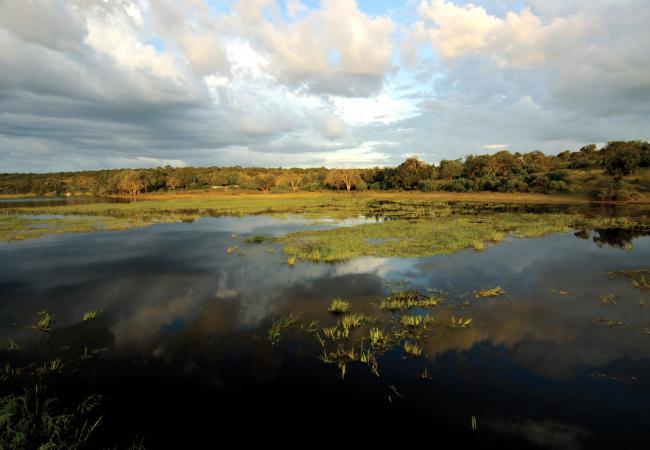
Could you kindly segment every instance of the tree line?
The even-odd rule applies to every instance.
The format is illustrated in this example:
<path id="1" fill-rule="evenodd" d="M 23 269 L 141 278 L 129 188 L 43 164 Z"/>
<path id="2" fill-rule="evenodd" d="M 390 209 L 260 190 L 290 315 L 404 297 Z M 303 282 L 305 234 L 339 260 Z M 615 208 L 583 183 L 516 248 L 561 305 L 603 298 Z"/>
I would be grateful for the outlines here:
<path id="1" fill-rule="evenodd" d="M 148 192 L 207 189 L 238 189 L 277 192 L 313 191 L 326 189 L 347 191 L 380 190 L 408 190 L 470 192 L 477 191 L 558 193 L 575 190 L 577 181 L 572 179 L 572 172 L 598 170 L 603 174 L 601 193 L 595 192 L 594 196 L 613 197 L 633 188 L 623 180 L 641 167 L 650 167 L 650 144 L 645 141 L 612 141 L 599 149 L 595 144 L 586 145 L 577 151 L 566 150 L 554 156 L 535 151 L 525 153 L 502 151 L 493 154 L 473 155 L 454 160 L 442 160 L 436 165 L 412 157 L 395 167 L 379 167 L 359 169 L 222 167 L 161 167 L 146 169 L 123 169 L 49 173 L 0 173 L 0 194 L 72 195 L 87 194 L 102 196 L 119 194 L 135 196 Z"/>

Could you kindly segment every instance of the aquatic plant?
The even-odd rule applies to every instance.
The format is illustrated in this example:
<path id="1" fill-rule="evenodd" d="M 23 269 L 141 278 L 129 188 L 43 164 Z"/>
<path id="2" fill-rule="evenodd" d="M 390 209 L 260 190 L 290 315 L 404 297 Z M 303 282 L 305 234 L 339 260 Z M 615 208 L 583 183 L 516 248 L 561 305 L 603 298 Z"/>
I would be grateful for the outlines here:
<path id="1" fill-rule="evenodd" d="M 494 297 L 499 296 L 505 294 L 505 290 L 499 286 L 498 286 L 494 288 L 486 288 L 478 290 L 475 293 L 475 297 L 479 298 L 480 297 Z"/>
<path id="2" fill-rule="evenodd" d="M 634 376 L 626 377 L 621 377 L 613 375 L 607 374 L 601 372 L 595 371 L 596 372 L 591 372 L 587 374 L 589 376 L 593 378 L 597 378 L 609 380 L 627 384 L 631 384 L 635 383 L 638 379 Z"/>
<path id="3" fill-rule="evenodd" d="M 412 356 L 420 356 L 422 353 L 422 347 L 416 343 L 415 342 L 405 341 L 403 344 L 403 348 L 406 353 Z"/>
<path id="4" fill-rule="evenodd" d="M 470 426 L 473 432 L 477 430 L 477 419 L 473 414 L 471 417 Z"/>
<path id="5" fill-rule="evenodd" d="M 18 344 L 12 339 L 10 339 L 9 342 L 7 349 L 11 352 L 15 352 L 19 350 L 20 348 Z"/>
<path id="6" fill-rule="evenodd" d="M 55 317 L 52 313 L 47 310 L 44 310 L 37 313 L 40 317 L 40 318 L 32 328 L 43 332 L 50 332 L 51 328 L 55 323 Z"/>
<path id="7" fill-rule="evenodd" d="M 87 321 L 96 318 L 100 313 L 101 315 L 101 311 L 89 310 L 90 311 L 86 311 L 83 316 L 83 321 Z"/>
<path id="8" fill-rule="evenodd" d="M 289 256 L 287 260 L 287 264 L 291 267 L 295 266 L 296 262 L 296 257 L 294 256 Z"/>
<path id="9" fill-rule="evenodd" d="M 550 289 L 550 291 L 559 295 L 565 296 L 574 295 L 574 294 L 567 290 L 559 289 Z"/>
<path id="10" fill-rule="evenodd" d="M 294 327 L 298 321 L 297 317 L 290 313 L 277 319 L 273 320 L 271 327 L 268 329 L 267 336 L 268 341 L 273 345 L 279 344 L 283 332 L 290 328 Z"/>
<path id="11" fill-rule="evenodd" d="M 613 294 L 604 294 L 599 297 L 599 299 L 602 304 L 609 305 L 616 305 L 617 303 L 618 297 Z"/>
<path id="12" fill-rule="evenodd" d="M 333 314 L 343 314 L 349 312 L 351 309 L 351 302 L 347 301 L 340 298 L 336 298 L 332 300 L 332 301 L 327 311 Z"/>
<path id="13" fill-rule="evenodd" d="M 442 299 L 434 294 L 427 296 L 414 289 L 404 289 L 393 293 L 392 295 L 382 300 L 379 307 L 383 310 L 387 310 L 393 312 L 407 310 L 415 308 L 430 308 L 438 306 L 441 303 Z"/>
<path id="14" fill-rule="evenodd" d="M 452 314 L 449 324 L 450 327 L 455 329 L 456 328 L 469 328 L 471 325 L 472 319 L 470 318 L 465 319 L 461 318 L 456 318 Z"/>
<path id="15" fill-rule="evenodd" d="M 593 319 L 588 319 L 587 323 L 594 324 L 604 324 L 608 326 L 609 328 L 618 327 L 627 327 L 620 321 L 601 318 L 591 318 Z"/>
<path id="16" fill-rule="evenodd" d="M 323 328 L 323 333 L 326 338 L 332 341 L 348 339 L 349 335 L 349 328 L 340 328 L 337 326 L 329 327 Z"/>
<path id="17" fill-rule="evenodd" d="M 387 344 L 388 339 L 384 331 L 376 327 L 372 327 L 369 332 L 369 336 L 370 342 L 373 347 L 378 347 Z"/>
<path id="18" fill-rule="evenodd" d="M 22 375 L 23 371 L 20 367 L 13 367 L 10 363 L 6 362 L 4 366 L 0 367 L 0 382 L 6 382 L 14 378 L 16 378 Z M 2 422 L 1 416 L 0 418 L 0 422 Z"/>
<path id="19" fill-rule="evenodd" d="M 400 322 L 402 326 L 411 328 L 415 327 L 424 326 L 428 326 L 434 324 L 435 319 L 427 314 L 425 315 L 404 315 L 400 317 Z"/>
<path id="20" fill-rule="evenodd" d="M 319 321 L 314 319 L 308 325 L 305 330 L 308 334 L 312 334 L 318 331 Z"/>
<path id="21" fill-rule="evenodd" d="M 10 394 L 0 398 L 0 448 L 13 449 L 37 448 L 43 450 L 66 449 L 75 450 L 85 448 L 91 436 L 100 425 L 102 417 L 90 417 L 89 414 L 95 410 L 100 403 L 100 398 L 96 395 L 88 397 L 73 410 L 56 409 L 57 401 L 54 397 L 46 397 L 44 388 L 38 384 L 33 387 L 26 387 L 21 395 Z"/>
<path id="22" fill-rule="evenodd" d="M 422 380 L 427 381 L 431 380 L 432 378 L 428 371 L 426 367 L 425 367 L 419 376 Z"/>
<path id="23" fill-rule="evenodd" d="M 36 373 L 39 375 L 44 375 L 50 372 L 60 372 L 64 365 L 61 358 L 56 358 L 48 362 L 44 362 L 41 366 L 36 369 Z"/>
<path id="24" fill-rule="evenodd" d="M 350 330 L 361 327 L 365 322 L 371 321 L 371 319 L 361 314 L 347 314 L 342 317 L 339 322 L 344 329 Z"/>
<path id="25" fill-rule="evenodd" d="M 611 271 L 607 272 L 608 276 L 611 278 L 623 276 L 628 278 L 631 284 L 638 289 L 648 292 L 650 292 L 650 269 L 638 269 L 636 270 L 629 270 Z"/>
<path id="26" fill-rule="evenodd" d="M 238 251 L 238 247 L 236 246 L 229 246 L 227 249 L 227 254 L 232 254 L 237 251 Z"/>

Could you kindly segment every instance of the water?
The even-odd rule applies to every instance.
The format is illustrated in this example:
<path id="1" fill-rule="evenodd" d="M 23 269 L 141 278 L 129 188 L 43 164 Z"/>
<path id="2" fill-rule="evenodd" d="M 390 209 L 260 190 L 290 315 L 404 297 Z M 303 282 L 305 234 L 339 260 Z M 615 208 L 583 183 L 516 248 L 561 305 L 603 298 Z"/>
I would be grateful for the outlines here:
<path id="1" fill-rule="evenodd" d="M 128 444 L 134 436 L 144 436 L 148 448 L 190 448 L 204 442 L 289 443 L 311 442 L 297 435 L 305 432 L 320 443 L 386 443 L 435 445 L 450 440 L 459 446 L 515 448 L 631 448 L 647 444 L 650 434 L 650 338 L 638 330 L 650 326 L 650 304 L 640 307 L 639 299 L 650 298 L 621 278 L 610 279 L 605 271 L 646 268 L 650 257 L 650 238 L 607 230 L 585 234 L 562 233 L 534 239 L 513 239 L 485 249 L 419 259 L 361 258 L 339 264 L 301 263 L 291 268 L 277 243 L 247 245 L 242 240 L 252 234 L 274 234 L 314 227 L 306 222 L 261 216 L 205 218 L 192 223 L 164 224 L 126 231 L 62 235 L 0 245 L 0 342 L 17 341 L 22 351 L 1 353 L 1 360 L 18 364 L 60 356 L 75 373 L 52 377 L 47 387 L 62 397 L 100 392 L 106 396 L 104 425 L 95 436 L 97 446 Z M 351 299 L 355 312 L 371 313 L 396 281 L 419 289 L 436 288 L 448 291 L 448 300 L 430 312 L 444 325 L 453 316 L 473 318 L 471 329 L 452 330 L 442 326 L 425 345 L 423 358 L 405 358 L 397 348 L 379 358 L 380 380 L 361 364 L 351 365 L 342 381 L 336 368 L 318 361 L 319 344 L 300 331 L 289 332 L 275 348 L 263 338 L 273 318 L 291 312 L 307 321 L 318 319 L 322 327 L 335 323 L 326 308 L 333 297 Z M 49 337 L 29 328 L 44 307 L 53 312 L 58 320 Z M 507 291 L 505 296 L 478 299 L 466 293 L 499 285 Z M 616 305 L 604 305 L 598 297 L 610 293 L 619 297 Z M 85 322 L 80 319 L 87 310 L 102 310 L 98 318 Z M 589 319 L 614 319 L 625 326 L 609 326 Z M 471 431 L 471 416 L 477 419 L 477 431 Z M 243 254 L 226 252 L 236 244 Z M 419 378 L 425 367 L 431 379 Z M 571 292 L 562 296 L 551 289 Z"/>
<path id="2" fill-rule="evenodd" d="M 62 196 L 60 197 L 22 197 L 0 198 L 0 209 L 5 208 L 47 207 L 65 205 L 85 204 L 104 203 L 129 203 L 131 200 L 127 198 L 101 197 L 91 196 Z"/>

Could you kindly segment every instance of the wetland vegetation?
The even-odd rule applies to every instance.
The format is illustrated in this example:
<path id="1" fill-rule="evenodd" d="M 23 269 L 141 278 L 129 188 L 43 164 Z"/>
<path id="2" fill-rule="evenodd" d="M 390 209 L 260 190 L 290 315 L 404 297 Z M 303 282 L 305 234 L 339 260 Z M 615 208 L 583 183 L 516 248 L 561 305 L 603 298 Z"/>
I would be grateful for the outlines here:
<path id="1" fill-rule="evenodd" d="M 3 306 L 0 316 L 0 339 L 7 343 L 1 354 L 0 443 L 6 448 L 32 448 L 35 441 L 46 448 L 139 448 L 189 444 L 173 431 L 179 423 L 204 438 L 211 425 L 198 411 L 218 404 L 237 413 L 223 423 L 230 428 L 242 414 L 270 433 L 288 418 L 315 432 L 325 419 L 356 420 L 353 411 L 361 411 L 363 424 L 382 424 L 403 430 L 436 422 L 444 425 L 444 435 L 471 445 L 474 435 L 500 445 L 514 442 L 510 429 L 522 429 L 522 414 L 557 439 L 556 422 L 576 428 L 575 442 L 612 444 L 624 432 L 636 442 L 645 441 L 645 412 L 632 404 L 648 397 L 650 315 L 645 305 L 650 288 L 650 211 L 642 204 L 595 205 L 580 198 L 500 193 L 456 194 L 371 192 L 255 194 L 187 193 L 167 196 L 145 195 L 138 202 L 19 206 L 0 208 L 0 259 L 6 270 L 0 276 Z M 575 401 L 568 413 L 557 402 L 572 388 Z M 519 448 L 538 448 L 528 434 L 519 433 Z M 594 392 L 617 390 L 619 397 L 594 398 Z M 638 417 L 629 423 L 611 418 L 613 413 Z M 289 403 L 296 406 L 280 415 L 276 408 Z M 594 402 L 608 414 L 595 414 Z M 499 406 L 503 396 L 510 406 Z"/>

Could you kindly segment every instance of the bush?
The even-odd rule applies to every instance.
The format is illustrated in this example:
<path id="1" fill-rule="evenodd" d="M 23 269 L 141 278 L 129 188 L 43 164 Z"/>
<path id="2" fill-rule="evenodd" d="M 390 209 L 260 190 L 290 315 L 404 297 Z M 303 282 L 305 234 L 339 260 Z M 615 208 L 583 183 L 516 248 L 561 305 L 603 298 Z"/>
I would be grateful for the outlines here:
<path id="1" fill-rule="evenodd" d="M 634 187 L 622 180 L 610 180 L 605 184 L 590 193 L 593 198 L 600 201 L 628 201 L 638 196 L 638 192 Z"/>

